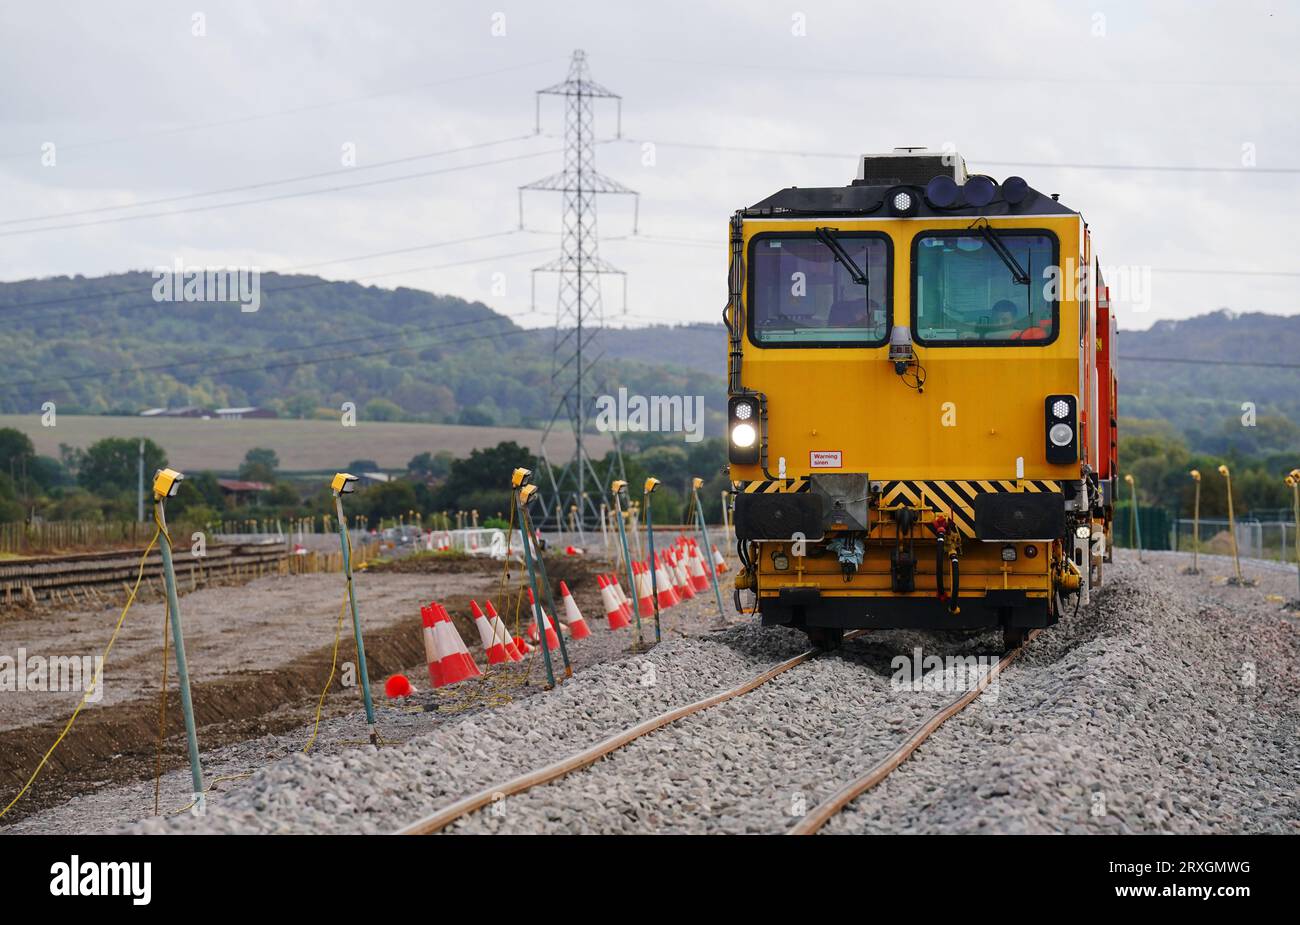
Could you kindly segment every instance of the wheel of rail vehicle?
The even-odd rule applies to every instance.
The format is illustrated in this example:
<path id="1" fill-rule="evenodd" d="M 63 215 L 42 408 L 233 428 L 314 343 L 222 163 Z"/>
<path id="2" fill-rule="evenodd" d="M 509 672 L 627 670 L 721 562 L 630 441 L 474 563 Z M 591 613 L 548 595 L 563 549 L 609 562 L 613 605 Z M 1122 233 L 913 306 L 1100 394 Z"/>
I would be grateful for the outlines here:
<path id="1" fill-rule="evenodd" d="M 1025 642 L 1030 631 L 1028 628 L 1003 626 L 1002 630 L 1003 636 L 1003 647 L 1005 651 L 1017 648 Z"/>
<path id="2" fill-rule="evenodd" d="M 843 641 L 844 629 L 832 627 L 809 627 L 805 630 L 812 646 L 819 651 L 833 651 L 839 649 Z"/>

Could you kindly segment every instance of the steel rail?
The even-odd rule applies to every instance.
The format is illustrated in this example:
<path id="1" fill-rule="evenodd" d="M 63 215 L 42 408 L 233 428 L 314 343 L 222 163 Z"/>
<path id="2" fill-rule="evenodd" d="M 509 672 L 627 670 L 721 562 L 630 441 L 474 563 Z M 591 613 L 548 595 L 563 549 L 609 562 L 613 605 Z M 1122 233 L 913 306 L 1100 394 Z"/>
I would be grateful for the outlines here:
<path id="1" fill-rule="evenodd" d="M 134 575 L 139 567 L 139 551 L 115 551 L 101 553 L 27 560 L 0 565 L 0 601 L 23 596 L 25 588 L 41 598 L 52 599 L 54 592 L 84 591 L 92 588 L 113 587 Z M 185 577 L 196 571 L 225 573 L 244 566 L 271 565 L 285 557 L 283 546 L 264 547 L 243 544 L 231 546 L 211 546 L 202 561 L 188 559 L 178 563 L 180 574 Z M 161 554 L 154 553 L 149 556 L 144 568 L 144 577 L 152 579 L 162 575 Z"/>
<path id="2" fill-rule="evenodd" d="M 398 835 L 425 835 L 437 833 L 451 823 L 498 800 L 555 780 L 586 767 L 635 740 L 676 721 L 752 691 L 817 655 L 817 650 L 811 649 L 772 667 L 741 685 L 658 715 L 604 739 L 585 749 L 540 768 L 518 776 L 501 785 L 485 789 L 461 799 L 398 831 Z M 855 638 L 866 630 L 846 634 L 845 639 Z"/>
<path id="3" fill-rule="evenodd" d="M 813 835 L 845 807 L 859 796 L 877 785 L 909 758 L 926 739 L 945 722 L 979 697 L 996 676 L 1022 653 L 1025 645 L 1039 634 L 1040 630 L 1034 630 L 1029 634 L 1024 643 L 1008 652 L 977 684 L 974 688 L 933 714 L 903 743 L 864 774 L 843 786 L 817 805 L 785 834 L 792 835 Z"/>

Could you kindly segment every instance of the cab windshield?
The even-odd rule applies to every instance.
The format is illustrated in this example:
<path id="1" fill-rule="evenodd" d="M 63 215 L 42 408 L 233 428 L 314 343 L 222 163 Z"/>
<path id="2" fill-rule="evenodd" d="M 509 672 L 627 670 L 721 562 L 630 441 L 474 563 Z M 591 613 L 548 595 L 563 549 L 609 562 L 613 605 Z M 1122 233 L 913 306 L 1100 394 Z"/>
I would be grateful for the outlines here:
<path id="1" fill-rule="evenodd" d="M 999 229 L 994 242 L 978 230 L 919 234 L 915 248 L 915 326 L 917 342 L 958 344 L 977 343 L 1026 344 L 1054 339 L 1056 322 L 1055 301 L 1050 295 L 1046 269 L 1055 265 L 1055 238 L 1039 232 L 1026 233 Z M 1015 278 L 1020 270 L 1028 277 L 1028 284 Z M 997 243 L 1005 248 L 1006 255 L 999 255 Z"/>
<path id="2" fill-rule="evenodd" d="M 756 237 L 751 248 L 750 333 L 755 344 L 782 346 L 877 346 L 885 343 L 888 336 L 887 294 L 890 286 L 887 239 L 876 233 L 834 232 L 834 238 L 848 258 L 867 277 L 867 285 L 855 281 L 852 273 L 822 240 L 811 234 L 766 235 Z"/>

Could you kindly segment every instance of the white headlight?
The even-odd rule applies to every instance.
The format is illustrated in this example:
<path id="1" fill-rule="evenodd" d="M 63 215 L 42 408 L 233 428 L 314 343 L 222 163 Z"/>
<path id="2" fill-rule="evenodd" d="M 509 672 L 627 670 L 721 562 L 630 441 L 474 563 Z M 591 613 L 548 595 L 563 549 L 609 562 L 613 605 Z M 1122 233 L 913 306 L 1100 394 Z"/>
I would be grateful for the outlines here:
<path id="1" fill-rule="evenodd" d="M 739 403 L 734 406 L 734 414 L 737 420 L 744 421 L 749 419 L 752 415 L 753 411 L 751 405 L 747 403 Z"/>
<path id="2" fill-rule="evenodd" d="M 896 211 L 900 212 L 904 212 L 908 210 L 912 207 L 913 200 L 911 194 L 903 191 L 896 193 L 893 199 L 893 206 Z"/>
<path id="3" fill-rule="evenodd" d="M 756 437 L 756 430 L 751 424 L 741 423 L 733 427 L 731 433 L 731 442 L 736 446 L 742 448 L 746 448 L 754 444 Z"/>
<path id="4" fill-rule="evenodd" d="M 1062 423 L 1058 423 L 1049 428 L 1049 440 L 1056 446 L 1061 447 L 1068 446 L 1071 442 L 1073 438 L 1073 430 L 1068 424 Z"/>
<path id="5" fill-rule="evenodd" d="M 1069 406 L 1067 402 L 1063 400 L 1056 400 L 1052 407 L 1053 416 L 1059 419 L 1065 419 L 1069 410 Z"/>

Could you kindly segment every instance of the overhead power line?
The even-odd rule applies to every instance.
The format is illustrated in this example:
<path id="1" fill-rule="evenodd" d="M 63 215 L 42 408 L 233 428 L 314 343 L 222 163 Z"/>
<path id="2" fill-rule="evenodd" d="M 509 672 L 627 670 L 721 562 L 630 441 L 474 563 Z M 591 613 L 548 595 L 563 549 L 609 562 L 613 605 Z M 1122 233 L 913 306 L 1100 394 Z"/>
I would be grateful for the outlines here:
<path id="1" fill-rule="evenodd" d="M 342 285 L 359 281 L 433 270 L 450 268 L 498 260 L 505 260 L 523 256 L 530 256 L 550 252 L 550 248 L 535 248 L 503 254 L 496 254 L 439 264 L 421 266 L 361 275 L 349 280 L 341 280 L 313 279 L 307 282 L 265 289 L 260 293 L 264 296 L 281 292 L 293 291 L 337 284 Z M 150 308 L 157 308 L 160 303 L 152 300 L 127 306 L 113 307 L 107 311 L 116 312 Z M 41 315 L 41 322 L 50 320 L 51 312 Z"/>
<path id="2" fill-rule="evenodd" d="M 1118 355 L 1121 362 L 1126 363 L 1136 363 L 1140 362 L 1222 366 L 1242 366 L 1254 368 L 1300 369 L 1300 363 L 1257 361 L 1242 359 L 1215 359 L 1193 358 L 1126 356 L 1121 349 Z"/>
<path id="3" fill-rule="evenodd" d="M 174 216 L 312 196 L 383 185 L 489 166 L 520 161 L 559 153 L 562 149 L 547 150 L 401 175 L 347 184 L 341 184 L 309 190 L 283 193 L 270 196 L 225 203 L 218 203 L 179 209 L 99 219 L 91 221 L 13 230 L 0 232 L 0 237 L 35 234 L 52 231 L 75 229 L 117 223 Z"/>
<path id="4" fill-rule="evenodd" d="M 81 215 L 88 215 L 163 204 L 238 192 L 243 192 L 323 178 L 384 168 L 389 166 L 495 146 L 534 138 L 534 134 L 530 133 L 491 141 L 475 143 L 452 148 L 315 173 L 178 195 L 84 209 L 72 210 L 22 218 L 0 220 L 0 226 L 31 223 Z"/>
<path id="5" fill-rule="evenodd" d="M 1118 164 L 1036 161 L 1003 161 L 978 158 L 965 158 L 968 162 L 982 165 L 1019 168 L 1055 168 L 1105 171 L 1215 173 L 1247 175 L 1256 174 L 1300 174 L 1300 167 L 1267 167 L 1140 164 Z M 862 156 L 862 152 L 836 152 L 766 148 L 668 140 L 622 138 L 606 139 L 638 144 L 650 143 L 658 147 L 672 147 L 688 149 L 774 156 L 786 156 L 856 160 Z"/>
<path id="6" fill-rule="evenodd" d="M 782 79 L 790 72 L 896 80 L 970 83 L 975 82 L 1011 83 L 1020 86 L 1030 84 L 1052 84 L 1077 85 L 1079 78 L 1073 73 L 1052 74 L 1042 69 L 1023 68 L 1017 71 L 999 74 L 961 71 L 948 73 L 936 70 L 916 71 L 892 71 L 861 68 L 799 65 L 784 59 L 778 61 L 765 59 L 760 63 L 750 63 L 728 56 L 713 60 L 628 57 L 630 59 L 670 65 L 676 68 L 700 67 L 730 71 L 751 70 Z M 1107 76 L 1088 71 L 1087 84 L 1103 84 L 1125 86 L 1177 86 L 1223 88 L 1300 88 L 1300 81 L 1202 77 L 1192 78 L 1129 76 Z"/>
<path id="7" fill-rule="evenodd" d="M 474 80 L 551 63 L 556 58 L 545 58 L 477 73 L 456 75 L 404 87 L 260 113 L 225 119 L 191 123 L 173 127 L 111 138 L 60 144 L 60 150 L 76 150 L 184 134 L 209 128 L 215 128 L 283 117 L 412 92 L 463 81 Z M 0 156 L 6 160 L 32 156 L 30 151 L 16 151 Z"/>
<path id="8" fill-rule="evenodd" d="M 285 275 L 305 269 L 333 264 L 353 262 L 419 251 L 525 233 L 536 234 L 550 234 L 548 232 L 514 228 L 507 230 L 390 250 L 330 259 L 280 268 L 270 269 L 261 272 Z M 138 295 L 143 298 L 150 294 L 152 287 L 146 289 L 127 289 L 104 292 L 91 292 L 78 295 L 6 304 L 0 302 L 0 309 L 5 311 L 31 307 L 57 305 L 76 302 L 100 300 L 126 295 Z"/>

